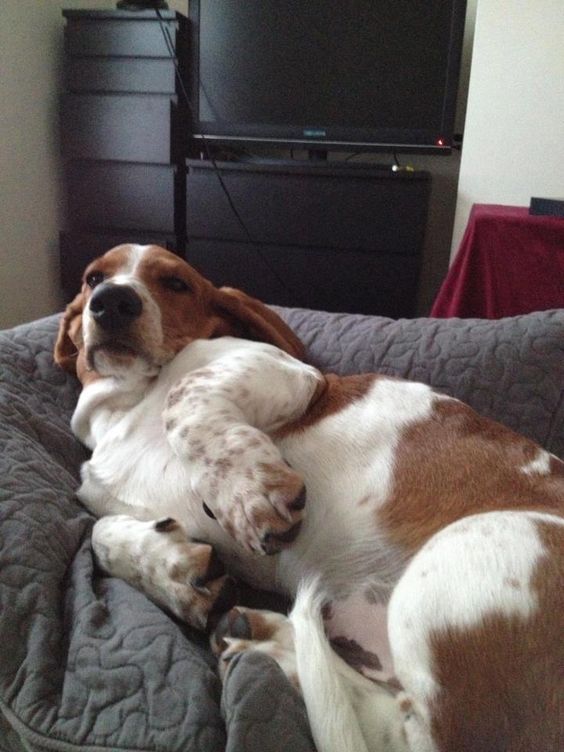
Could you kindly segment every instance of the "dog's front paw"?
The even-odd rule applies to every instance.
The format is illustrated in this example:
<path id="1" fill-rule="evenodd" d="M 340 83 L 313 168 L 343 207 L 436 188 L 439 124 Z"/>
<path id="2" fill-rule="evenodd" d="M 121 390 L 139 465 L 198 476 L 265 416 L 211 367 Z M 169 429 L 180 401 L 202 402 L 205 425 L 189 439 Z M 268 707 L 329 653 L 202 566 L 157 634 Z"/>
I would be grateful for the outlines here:
<path id="1" fill-rule="evenodd" d="M 299 533 L 306 506 L 306 491 L 302 477 L 282 461 L 270 459 L 253 464 L 247 459 L 230 460 L 229 471 L 219 480 L 211 474 L 211 483 L 204 493 L 200 492 L 205 500 L 205 511 L 216 519 L 226 532 L 247 549 L 262 554 L 274 554 L 291 545 Z"/>
<path id="2" fill-rule="evenodd" d="M 187 623 L 199 629 L 205 629 L 216 624 L 218 616 L 227 610 L 236 602 L 236 587 L 234 581 L 226 575 L 223 565 L 210 545 L 189 540 L 182 526 L 171 517 L 153 521 L 140 521 L 125 515 L 103 517 L 95 524 L 92 537 L 92 545 L 100 566 L 111 575 L 119 577 L 143 592 L 153 601 Z"/>

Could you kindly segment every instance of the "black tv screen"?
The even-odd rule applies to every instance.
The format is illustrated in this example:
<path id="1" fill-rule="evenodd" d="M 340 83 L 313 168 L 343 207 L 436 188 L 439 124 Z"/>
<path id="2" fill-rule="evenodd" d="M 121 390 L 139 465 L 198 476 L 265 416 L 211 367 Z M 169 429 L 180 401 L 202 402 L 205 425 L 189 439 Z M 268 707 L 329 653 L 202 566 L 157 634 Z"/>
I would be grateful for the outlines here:
<path id="1" fill-rule="evenodd" d="M 447 150 L 451 149 L 466 0 L 191 0 L 193 135 L 226 142 L 249 142 L 345 149 Z"/>

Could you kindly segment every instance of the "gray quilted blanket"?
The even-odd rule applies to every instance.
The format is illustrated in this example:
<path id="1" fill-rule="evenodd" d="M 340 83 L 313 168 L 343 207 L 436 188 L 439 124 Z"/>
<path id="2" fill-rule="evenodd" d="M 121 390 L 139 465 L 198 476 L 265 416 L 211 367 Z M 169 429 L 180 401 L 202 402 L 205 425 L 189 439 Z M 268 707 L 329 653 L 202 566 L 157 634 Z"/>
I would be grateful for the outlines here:
<path id="1" fill-rule="evenodd" d="M 223 692 L 204 639 L 169 618 L 142 595 L 117 579 L 102 577 L 93 564 L 90 547 L 91 518 L 74 499 L 79 466 L 87 454 L 70 433 L 69 420 L 78 392 L 77 384 L 53 365 L 51 355 L 57 321 L 53 316 L 0 334 L 0 750 L 156 750 L 170 752 L 240 752 L 313 751 L 302 702 L 276 666 L 263 656 L 244 656 L 236 663 Z M 425 381 L 472 404 L 476 408 L 536 440 L 555 453 L 564 455 L 564 311 L 544 312 L 502 321 L 420 320 L 391 321 L 387 319 L 296 310 L 281 311 L 308 346 L 309 359 L 325 370 L 347 373 L 377 370 Z"/>

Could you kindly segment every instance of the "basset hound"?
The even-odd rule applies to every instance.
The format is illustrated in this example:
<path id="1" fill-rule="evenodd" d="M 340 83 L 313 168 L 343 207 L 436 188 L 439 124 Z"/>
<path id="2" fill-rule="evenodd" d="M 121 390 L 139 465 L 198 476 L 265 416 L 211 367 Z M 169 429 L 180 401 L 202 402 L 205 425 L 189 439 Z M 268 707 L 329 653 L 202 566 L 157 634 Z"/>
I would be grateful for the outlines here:
<path id="1" fill-rule="evenodd" d="M 303 694 L 319 752 L 386 750 L 420 752 L 555 752 L 564 748 L 564 463 L 537 445 L 425 385 L 374 374 L 338 378 L 304 363 L 302 344 L 273 311 L 237 290 L 217 289 L 181 259 L 155 246 L 121 245 L 88 265 L 81 289 L 63 316 L 54 357 L 59 364 L 78 375 L 83 387 L 71 424 L 76 435 L 93 453 L 82 469 L 79 500 L 99 518 L 93 529 L 93 549 L 102 569 L 131 583 L 182 620 L 210 632 L 224 674 L 237 653 L 253 649 L 271 655 Z M 291 616 L 233 606 L 232 576 L 253 586 L 297 596 Z"/>

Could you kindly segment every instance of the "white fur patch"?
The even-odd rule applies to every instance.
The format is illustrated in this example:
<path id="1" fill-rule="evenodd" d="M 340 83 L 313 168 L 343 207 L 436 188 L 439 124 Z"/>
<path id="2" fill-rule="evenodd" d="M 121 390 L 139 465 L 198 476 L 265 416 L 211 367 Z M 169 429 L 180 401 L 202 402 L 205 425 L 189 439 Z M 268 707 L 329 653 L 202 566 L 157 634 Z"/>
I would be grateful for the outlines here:
<path id="1" fill-rule="evenodd" d="M 534 460 L 531 461 L 521 467 L 521 472 L 527 475 L 533 475 L 538 474 L 547 475 L 550 471 L 550 466 L 551 454 L 543 450 L 540 450 Z"/>
<path id="2" fill-rule="evenodd" d="M 394 591 L 389 608 L 389 633 L 396 673 L 412 700 L 419 716 L 428 720 L 426 705 L 436 691 L 430 648 L 430 637 L 449 628 L 470 628 L 480 625 L 486 617 L 493 615 L 529 618 L 538 606 L 536 593 L 531 589 L 531 579 L 538 563 L 546 551 L 535 524 L 537 520 L 554 521 L 554 517 L 531 512 L 497 511 L 470 516 L 457 521 L 433 536 L 412 561 Z"/>
<path id="3" fill-rule="evenodd" d="M 128 262 L 128 268 L 123 272 L 134 276 L 145 255 L 151 247 L 150 245 L 131 244 Z"/>
<path id="4" fill-rule="evenodd" d="M 305 573 L 323 572 L 324 582 L 335 593 L 345 596 L 362 584 L 389 592 L 395 584 L 405 564 L 403 554 L 395 550 L 376 526 L 376 510 L 388 499 L 392 489 L 395 453 L 404 429 L 431 416 L 435 396 L 430 388 L 421 384 L 378 378 L 363 398 L 328 416 L 306 430 L 286 437 L 278 443 L 286 460 L 307 478 L 307 516 L 302 533 L 290 551 L 284 552 L 280 570 L 288 587 L 293 590 Z"/>

